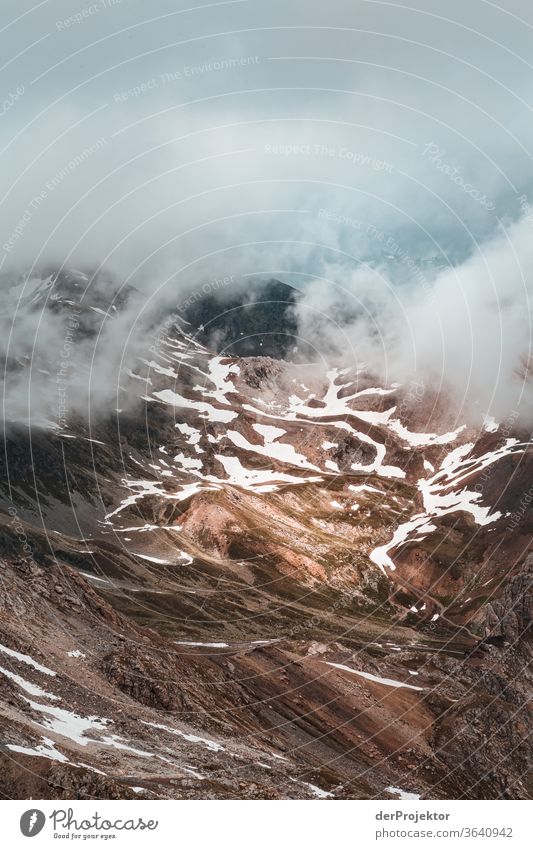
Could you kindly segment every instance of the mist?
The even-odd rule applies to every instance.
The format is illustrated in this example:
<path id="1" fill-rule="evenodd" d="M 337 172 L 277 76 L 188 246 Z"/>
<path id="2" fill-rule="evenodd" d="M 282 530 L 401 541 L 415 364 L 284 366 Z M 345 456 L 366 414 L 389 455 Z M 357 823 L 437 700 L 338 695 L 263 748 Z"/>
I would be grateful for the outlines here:
<path id="1" fill-rule="evenodd" d="M 532 104 L 533 70 L 528 61 L 533 14 L 527 2 L 511 0 L 504 9 L 480 0 L 464 3 L 421 2 L 408 8 L 396 2 L 260 3 L 250 1 L 184 5 L 103 0 L 77 8 L 65 0 L 41 4 L 5 2 L 0 139 L 2 170 L 0 181 L 3 356 L 10 361 L 33 351 L 40 360 L 31 385 L 32 411 L 26 410 L 28 386 L 12 373 L 7 384 L 7 418 L 43 421 L 49 390 L 38 380 L 38 368 L 53 372 L 66 326 L 45 305 L 36 312 L 9 296 L 9 288 L 22 273 L 30 281 L 41 267 L 105 270 L 124 287 L 135 286 L 140 298 L 100 331 L 97 344 L 76 339 L 74 369 L 80 390 L 70 389 L 70 402 L 78 412 L 86 409 L 86 380 L 102 411 L 116 407 L 121 367 L 136 359 L 154 315 L 162 315 L 210 280 L 230 274 L 245 291 L 251 279 L 282 279 L 303 291 L 298 317 L 301 337 L 318 342 L 321 356 L 367 363 L 386 380 L 408 380 L 414 374 L 453 390 L 458 406 L 500 416 L 515 407 L 530 420 L 529 386 L 518 373 L 530 350 Z"/>
<path id="2" fill-rule="evenodd" d="M 313 340 L 330 358 L 359 367 L 364 363 L 386 382 L 405 382 L 420 380 L 436 389 L 452 392 L 458 411 L 475 420 L 491 414 L 499 420 L 515 410 L 524 422 L 531 424 L 533 398 L 528 365 L 531 354 L 531 307 L 533 268 L 532 222 L 524 218 L 483 244 L 479 250 L 462 263 L 439 271 L 434 277 L 423 280 L 421 267 L 411 272 L 412 282 L 393 281 L 388 267 L 363 265 L 349 272 L 337 265 L 329 266 L 322 277 L 308 283 L 297 311 L 301 336 Z"/>

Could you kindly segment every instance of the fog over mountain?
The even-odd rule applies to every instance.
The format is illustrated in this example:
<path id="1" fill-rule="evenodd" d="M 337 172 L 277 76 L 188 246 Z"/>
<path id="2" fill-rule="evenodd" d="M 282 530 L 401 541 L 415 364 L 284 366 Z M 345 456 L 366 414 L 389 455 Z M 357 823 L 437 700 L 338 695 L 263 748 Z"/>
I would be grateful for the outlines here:
<path id="1" fill-rule="evenodd" d="M 504 9 L 483 0 L 443 5 L 434 0 L 407 8 L 396 2 L 270 3 L 266 6 L 247 0 L 196 5 L 186 10 L 162 1 L 151 16 L 142 2 L 103 2 L 75 10 L 70 2 L 51 1 L 35 5 L 6 2 L 3 34 L 10 46 L 2 73 L 5 96 L 2 120 L 2 272 L 30 274 L 41 266 L 108 268 L 124 282 L 140 289 L 150 301 L 173 304 L 208 281 L 229 275 L 245 290 L 251 277 L 278 278 L 303 289 L 300 335 L 323 340 L 328 356 L 346 338 L 350 352 L 388 374 L 424 373 L 427 380 L 445 380 L 485 408 L 528 404 L 513 374 L 530 349 L 531 217 L 528 206 L 531 183 L 531 93 L 533 70 L 528 60 L 531 29 L 527 3 L 514 1 Z M 8 348 L 38 332 L 40 348 L 56 337 L 53 321 L 19 316 L 12 336 L 4 334 Z"/>
<path id="2" fill-rule="evenodd" d="M 329 0 L 155 0 L 3 0 L 0 27 L 0 363 L 3 376 L 0 468 L 0 797 L 27 799 L 412 799 L 531 799 L 533 488 L 532 288 L 533 284 L 533 9 L 527 0 Z"/>

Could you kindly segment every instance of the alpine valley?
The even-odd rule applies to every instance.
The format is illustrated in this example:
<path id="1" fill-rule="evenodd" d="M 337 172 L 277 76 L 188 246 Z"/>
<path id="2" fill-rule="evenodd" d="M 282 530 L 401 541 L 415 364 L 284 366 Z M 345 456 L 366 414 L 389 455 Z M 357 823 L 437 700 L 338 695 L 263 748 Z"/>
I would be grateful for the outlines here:
<path id="1" fill-rule="evenodd" d="M 144 348 L 122 368 L 114 406 L 90 416 L 71 410 L 57 417 L 58 373 L 66 389 L 91 375 L 24 354 L 5 358 L 5 396 L 20 382 L 51 407 L 32 421 L 5 413 L 0 525 L 0 792 L 5 799 L 143 799 L 523 799 L 532 797 L 530 728 L 533 517 L 527 498 L 533 476 L 532 437 L 513 416 L 473 427 L 442 388 L 385 382 L 366 366 L 313 359 L 311 347 L 295 340 L 295 289 L 273 280 L 252 300 L 236 293 L 192 299 L 186 310 L 146 321 Z M 48 270 L 12 286 L 13 297 L 25 314 L 44 314 L 73 335 L 72 348 L 96 341 L 103 328 L 119 322 L 135 291 L 91 282 L 85 272 Z"/>

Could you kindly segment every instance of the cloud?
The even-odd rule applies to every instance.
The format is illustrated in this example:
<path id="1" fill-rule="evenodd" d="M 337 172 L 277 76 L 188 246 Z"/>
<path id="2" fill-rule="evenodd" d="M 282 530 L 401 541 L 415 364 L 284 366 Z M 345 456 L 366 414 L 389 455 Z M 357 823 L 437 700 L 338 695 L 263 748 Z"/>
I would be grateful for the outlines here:
<path id="1" fill-rule="evenodd" d="M 325 270 L 324 277 L 308 284 L 298 310 L 300 333 L 305 338 L 319 340 L 325 355 L 358 365 L 364 362 L 387 381 L 422 379 L 425 383 L 452 393 L 458 409 L 475 418 L 489 413 L 501 418 L 516 409 L 526 422 L 532 422 L 533 398 L 530 384 L 520 369 L 520 363 L 530 360 L 532 344 L 531 302 L 533 295 L 533 245 L 531 221 L 526 218 L 505 229 L 460 264 L 440 271 L 422 285 L 419 275 L 424 273 L 418 265 L 409 282 L 394 281 L 391 268 L 362 266 L 351 272 L 334 265 Z"/>
<path id="2" fill-rule="evenodd" d="M 530 197 L 533 70 L 528 62 L 533 13 L 522 0 L 511 0 L 504 9 L 483 0 L 440 2 L 351 2 L 214 2 L 178 9 L 171 0 L 160 0 L 148 8 L 141 0 L 98 0 L 75 7 L 69 0 L 36 3 L 4 2 L 5 66 L 2 71 L 0 208 L 4 225 L 0 246 L 1 272 L 33 272 L 43 264 L 111 269 L 120 280 L 135 285 L 151 303 L 172 304 L 206 281 L 230 274 L 243 279 L 279 277 L 305 289 L 307 307 L 315 300 L 334 313 L 339 324 L 358 329 L 358 346 L 411 370 L 416 351 L 443 372 L 431 345 L 447 351 L 447 363 L 462 373 L 470 359 L 454 359 L 455 317 L 466 336 L 471 312 L 484 315 L 508 374 L 515 351 L 499 336 L 523 339 L 517 330 L 523 306 L 518 285 L 509 295 L 520 306 L 485 306 L 482 281 L 486 261 L 496 264 L 485 280 L 514 277 L 513 252 L 500 246 L 502 225 L 510 230 L 512 244 L 520 241 L 521 196 Z M 494 380 L 493 348 L 488 353 L 491 379 L 483 381 L 483 367 L 473 363 L 468 392 Z M 439 306 L 433 314 L 424 306 L 431 288 Z M 487 348 L 480 331 L 474 339 L 481 353 Z M 369 313 L 354 319 L 354 303 Z M 458 271 L 438 272 L 451 263 Z"/>

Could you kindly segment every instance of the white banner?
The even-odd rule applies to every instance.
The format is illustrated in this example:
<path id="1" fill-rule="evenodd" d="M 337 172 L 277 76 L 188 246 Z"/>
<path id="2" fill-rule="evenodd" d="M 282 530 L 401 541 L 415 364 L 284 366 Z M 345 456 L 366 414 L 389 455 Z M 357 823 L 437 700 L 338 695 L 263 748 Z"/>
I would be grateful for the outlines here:
<path id="1" fill-rule="evenodd" d="M 507 847 L 511 849 L 524 849 L 532 846 L 531 831 L 532 802 L 476 801 L 392 801 L 139 801 L 38 801 L 34 804 L 30 801 L 2 801 L 2 845 L 6 847 L 55 847 L 68 844 L 126 847 L 216 847 L 220 849 L 262 849 L 291 846 L 306 849 L 323 849 L 327 846 L 358 849 L 369 847 L 480 847 Z"/>

